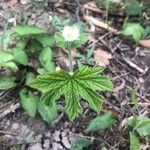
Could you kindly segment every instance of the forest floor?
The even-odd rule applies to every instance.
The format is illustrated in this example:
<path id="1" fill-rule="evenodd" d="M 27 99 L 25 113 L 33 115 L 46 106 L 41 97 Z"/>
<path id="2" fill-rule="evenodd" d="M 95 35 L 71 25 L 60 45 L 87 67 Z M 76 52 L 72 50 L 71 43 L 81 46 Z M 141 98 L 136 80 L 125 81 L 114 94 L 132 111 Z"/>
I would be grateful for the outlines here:
<path id="1" fill-rule="evenodd" d="M 91 33 L 90 40 L 83 49 L 79 49 L 79 53 L 86 53 L 86 49 L 91 47 L 94 42 L 96 45 L 96 50 L 94 55 L 96 59 L 103 59 L 104 61 L 99 61 L 98 66 L 106 66 L 104 73 L 112 79 L 114 86 L 113 92 L 104 94 L 106 100 L 102 111 L 105 112 L 111 111 L 114 116 L 119 120 L 119 124 L 100 132 L 85 134 L 84 130 L 87 126 L 90 120 L 96 116 L 96 113 L 86 107 L 84 109 L 84 113 L 72 122 L 67 117 L 65 114 L 61 114 L 60 119 L 54 126 L 50 126 L 39 117 L 33 118 L 27 115 L 20 106 L 19 99 L 18 89 L 14 88 L 6 91 L 0 91 L 0 142 L 0 150 L 69 150 L 77 137 L 86 137 L 93 140 L 93 144 L 86 149 L 91 150 L 99 150 L 105 145 L 109 150 L 113 150 L 117 149 L 122 150 L 129 150 L 129 134 L 124 126 L 124 123 L 127 118 L 136 114 L 144 114 L 150 116 L 150 49 L 142 47 L 128 39 L 126 39 L 121 35 L 101 28 L 97 26 L 91 25 Z M 64 0 L 61 2 L 50 1 L 47 6 L 40 2 L 32 3 L 27 0 L 13 4 L 8 1 L 0 1 L 0 32 L 2 32 L 5 25 L 4 22 L 9 18 L 10 23 L 8 29 L 17 24 L 26 23 L 39 26 L 48 31 L 50 27 L 50 18 L 56 15 L 60 17 L 68 17 L 70 16 L 76 20 L 86 22 L 87 20 L 82 15 L 90 16 L 102 20 L 103 20 L 107 14 L 86 9 L 85 5 L 91 1 L 85 0 L 80 1 L 76 0 Z M 65 54 L 59 53 L 61 54 L 55 54 L 56 64 L 62 68 L 67 68 L 68 63 L 64 56 Z M 137 88 L 137 97 L 139 101 L 140 107 L 138 111 L 133 107 L 130 98 L 133 88 Z M 124 18 L 123 16 L 110 14 L 108 17 L 112 17 L 115 24 L 112 26 L 119 31 Z"/>

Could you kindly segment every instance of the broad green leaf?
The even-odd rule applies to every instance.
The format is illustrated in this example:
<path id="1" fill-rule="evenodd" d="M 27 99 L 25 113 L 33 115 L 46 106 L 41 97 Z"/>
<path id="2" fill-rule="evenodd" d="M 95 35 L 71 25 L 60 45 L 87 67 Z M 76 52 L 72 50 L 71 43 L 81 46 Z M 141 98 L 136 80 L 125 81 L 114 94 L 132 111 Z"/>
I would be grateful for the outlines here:
<path id="1" fill-rule="evenodd" d="M 128 125 L 132 127 L 134 131 L 135 130 L 140 136 L 149 136 L 150 134 L 150 127 L 149 129 L 150 125 L 150 118 L 149 118 L 145 116 L 133 116 L 129 118 L 128 119 Z"/>
<path id="2" fill-rule="evenodd" d="M 84 138 L 77 138 L 75 142 L 71 145 L 71 150 L 82 150 L 87 147 L 91 145 L 93 143 L 91 141 Z"/>
<path id="3" fill-rule="evenodd" d="M 39 101 L 39 97 L 36 96 L 29 91 L 28 94 L 25 90 L 21 90 L 20 93 L 21 105 L 26 112 L 29 116 L 34 117 L 36 115 L 37 109 L 37 104 Z"/>
<path id="4" fill-rule="evenodd" d="M 13 62 L 14 56 L 9 52 L 4 51 L 0 51 L 0 58 L 1 56 L 0 63 L 0 67 L 4 67 L 10 69 L 14 71 L 17 71 L 18 69 L 17 65 Z"/>
<path id="5" fill-rule="evenodd" d="M 24 50 L 27 44 L 29 39 L 27 38 L 20 38 L 17 43 L 16 46 L 16 47 L 22 49 L 20 50 Z"/>
<path id="6" fill-rule="evenodd" d="M 125 3 L 125 9 L 124 9 L 127 15 L 129 16 L 132 15 L 130 16 L 141 15 L 142 13 L 143 8 L 142 4 L 139 4 L 141 3 L 137 1 L 139 0 L 126 0 Z"/>
<path id="7" fill-rule="evenodd" d="M 57 46 L 61 48 L 68 48 L 68 44 L 64 39 L 61 33 L 57 32 L 56 32 L 54 36 L 55 41 Z"/>
<path id="8" fill-rule="evenodd" d="M 0 90 L 4 90 L 14 87 L 16 85 L 14 81 L 15 81 L 15 77 L 7 76 L 0 76 Z"/>
<path id="9" fill-rule="evenodd" d="M 44 103 L 51 106 L 53 102 L 54 101 L 59 99 L 62 94 L 65 98 L 66 107 L 66 112 L 69 116 L 69 117 L 72 121 L 77 115 L 82 113 L 82 108 L 79 102 L 80 98 L 82 98 L 88 102 L 90 107 L 94 110 L 98 112 L 101 110 L 102 105 L 103 101 L 103 97 L 97 93 L 98 89 L 100 91 L 112 90 L 112 84 L 110 80 L 104 76 L 99 75 L 99 73 L 101 73 L 103 69 L 98 68 L 84 67 L 79 69 L 72 75 L 71 76 L 68 72 L 62 71 L 49 74 L 46 74 L 38 76 L 30 85 L 30 86 L 39 90 L 44 93 L 42 99 Z"/>
<path id="10" fill-rule="evenodd" d="M 38 42 L 42 44 L 43 47 L 53 46 L 52 45 L 54 42 L 54 40 L 52 36 L 53 35 L 50 35 L 46 33 L 44 34 L 38 34 L 33 36 Z"/>
<path id="11" fill-rule="evenodd" d="M 31 72 L 29 72 L 26 76 L 26 84 L 28 84 L 32 83 L 35 78 L 35 75 Z"/>
<path id="12" fill-rule="evenodd" d="M 16 33 L 21 36 L 29 36 L 31 35 L 42 34 L 46 32 L 42 29 L 36 26 L 32 25 L 18 25 L 13 28 L 13 33 Z"/>
<path id="13" fill-rule="evenodd" d="M 53 61 L 52 60 L 52 51 L 49 47 L 45 47 L 47 48 L 44 48 L 40 54 L 39 59 L 42 66 L 43 67 L 50 73 L 54 72 L 55 70 L 55 66 Z"/>
<path id="14" fill-rule="evenodd" d="M 144 28 L 138 23 L 126 23 L 123 27 L 122 33 L 123 35 L 129 37 L 127 36 L 132 36 L 132 38 L 133 38 L 135 42 L 139 42 L 142 38 L 144 33 Z"/>
<path id="15" fill-rule="evenodd" d="M 20 50 L 22 49 L 15 47 L 17 48 L 13 48 L 12 51 L 12 53 L 14 57 L 14 60 L 19 63 L 23 65 L 27 65 L 28 61 L 28 57 L 24 50 Z"/>
<path id="16" fill-rule="evenodd" d="M 2 66 L 11 70 L 15 72 L 19 69 L 18 68 L 17 65 L 13 62 L 7 62 L 3 64 L 0 64 L 0 66 Z"/>
<path id="17" fill-rule="evenodd" d="M 115 124 L 116 123 L 116 119 L 114 119 L 111 112 L 107 112 L 109 113 L 106 113 L 103 115 L 97 117 L 93 119 L 90 123 L 88 127 L 85 131 L 88 132 L 101 130 L 109 127 Z"/>
<path id="18" fill-rule="evenodd" d="M 5 63 L 6 62 L 12 61 L 13 59 L 13 55 L 9 52 L 4 51 L 0 51 L 0 65 Z"/>
<path id="19" fill-rule="evenodd" d="M 135 133 L 130 132 L 130 150 L 140 150 L 140 143 L 138 138 L 135 134 Z"/>
<path id="20" fill-rule="evenodd" d="M 139 106 L 138 100 L 136 95 L 137 93 L 137 88 L 133 89 L 133 90 L 130 97 L 131 100 L 134 105 L 134 106 L 137 110 Z"/>
<path id="21" fill-rule="evenodd" d="M 58 112 L 57 106 L 54 102 L 53 105 L 50 107 L 45 105 L 43 102 L 39 101 L 38 106 L 38 111 L 43 120 L 47 122 L 48 123 L 52 123 L 54 120 L 58 115 L 57 110 Z"/>

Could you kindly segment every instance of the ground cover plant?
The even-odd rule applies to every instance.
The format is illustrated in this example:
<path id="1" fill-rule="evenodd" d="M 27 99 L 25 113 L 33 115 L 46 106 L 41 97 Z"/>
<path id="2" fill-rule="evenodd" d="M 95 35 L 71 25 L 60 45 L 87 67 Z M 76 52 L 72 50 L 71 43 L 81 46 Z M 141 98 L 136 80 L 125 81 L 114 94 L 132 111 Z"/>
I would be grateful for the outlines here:
<path id="1" fill-rule="evenodd" d="M 149 3 L 145 0 L 127 0 L 123 1 L 119 0 L 77 1 L 64 1 L 38 1 L 22 0 L 18 1 L 12 0 L 8 2 L 1 0 L 0 7 L 0 22 L 0 121 L 0 149 L 27 149 L 32 150 L 36 149 L 59 150 L 82 150 L 86 149 L 91 150 L 148 150 L 150 140 L 149 95 L 150 89 L 149 72 L 150 56 L 149 50 L 150 46 L 149 9 Z"/>

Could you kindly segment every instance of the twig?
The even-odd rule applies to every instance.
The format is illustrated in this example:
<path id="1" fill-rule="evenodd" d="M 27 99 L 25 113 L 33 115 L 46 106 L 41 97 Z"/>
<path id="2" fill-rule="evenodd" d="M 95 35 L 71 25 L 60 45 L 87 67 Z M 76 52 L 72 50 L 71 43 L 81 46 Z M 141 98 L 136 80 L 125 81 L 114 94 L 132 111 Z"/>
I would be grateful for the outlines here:
<path id="1" fill-rule="evenodd" d="M 144 74 L 146 72 L 144 70 L 135 64 L 130 60 L 127 58 L 123 58 L 123 59 L 127 64 L 141 73 Z"/>
<path id="2" fill-rule="evenodd" d="M 7 109 L 2 113 L 0 115 L 0 119 L 1 119 L 7 115 L 12 112 L 15 112 L 16 109 L 20 108 L 20 104 L 18 103 L 14 104 L 13 104 Z"/>
<path id="3" fill-rule="evenodd" d="M 84 19 L 89 23 L 91 23 L 98 27 L 105 29 L 113 33 L 118 34 L 119 33 L 118 30 L 115 29 L 109 26 L 108 24 L 94 18 L 94 17 L 86 15 L 84 15 Z"/>
<path id="4" fill-rule="evenodd" d="M 106 13 L 106 11 L 100 10 L 94 3 L 90 2 L 84 5 L 84 9 L 86 9 L 92 11 L 96 13 L 102 14 Z"/>

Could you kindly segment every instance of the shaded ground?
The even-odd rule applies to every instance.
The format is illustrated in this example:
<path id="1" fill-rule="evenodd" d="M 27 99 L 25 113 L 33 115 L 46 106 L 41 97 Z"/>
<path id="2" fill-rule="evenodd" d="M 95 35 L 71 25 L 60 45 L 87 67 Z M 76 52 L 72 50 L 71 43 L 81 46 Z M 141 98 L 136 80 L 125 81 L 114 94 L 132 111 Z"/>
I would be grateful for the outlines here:
<path id="1" fill-rule="evenodd" d="M 115 88 L 113 92 L 105 94 L 106 100 L 103 110 L 105 112 L 110 111 L 118 118 L 119 122 L 116 126 L 102 132 L 98 132 L 93 134 L 85 134 L 84 130 L 87 126 L 90 120 L 97 115 L 85 106 L 83 116 L 81 116 L 73 122 L 70 122 L 65 115 L 61 114 L 62 116 L 55 126 L 50 127 L 37 116 L 36 118 L 31 118 L 27 116 L 19 106 L 18 90 L 14 89 L 7 91 L 0 91 L 0 98 L 0 139 L 2 143 L 0 145 L 0 150 L 18 149 L 25 150 L 44 150 L 42 149 L 51 150 L 69 150 L 75 138 L 84 136 L 94 140 L 93 145 L 87 149 L 90 150 L 98 150 L 104 145 L 110 149 L 114 150 L 115 148 L 119 148 L 121 150 L 128 150 L 129 148 L 128 133 L 122 125 L 124 119 L 137 113 L 150 115 L 150 67 L 150 50 L 136 45 L 130 41 L 126 40 L 121 36 L 112 34 L 100 29 L 99 31 L 93 34 L 95 40 L 97 40 L 96 47 L 107 51 L 112 54 L 113 57 L 110 62 L 105 71 L 105 73 L 112 78 Z M 57 15 L 62 16 L 66 16 L 70 14 L 76 19 L 81 19 L 80 10 L 87 1 L 83 1 L 79 3 L 69 0 L 71 1 L 64 1 L 63 6 L 57 7 L 55 2 L 50 2 L 47 7 L 40 3 L 28 3 L 24 5 L 18 3 L 14 6 L 10 6 L 8 2 L 0 2 L 0 30 L 4 29 L 4 20 L 10 18 L 14 18 L 13 24 L 11 22 L 9 27 L 19 23 L 26 22 L 49 30 L 49 24 L 51 16 Z M 138 98 L 140 102 L 140 110 L 137 112 L 131 104 L 130 97 L 131 92 L 136 86 L 138 90 Z M 63 62 L 65 63 L 63 59 L 58 60 L 58 64 Z M 8 109 L 11 112 L 6 115 Z M 11 109 L 15 108 L 13 113 Z M 6 112 L 3 117 L 3 112 Z"/>

